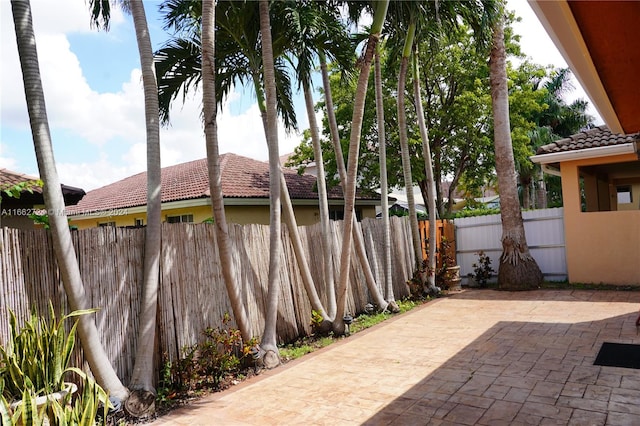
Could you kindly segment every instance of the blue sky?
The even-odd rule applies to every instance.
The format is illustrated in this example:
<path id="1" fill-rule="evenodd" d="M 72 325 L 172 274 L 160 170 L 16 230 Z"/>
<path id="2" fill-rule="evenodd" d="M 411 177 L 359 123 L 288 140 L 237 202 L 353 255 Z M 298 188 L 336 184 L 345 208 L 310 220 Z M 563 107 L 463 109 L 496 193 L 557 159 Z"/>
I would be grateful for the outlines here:
<path id="1" fill-rule="evenodd" d="M 110 32 L 90 29 L 88 9 L 85 0 L 32 0 L 33 19 L 49 120 L 58 170 L 62 182 L 89 190 L 145 170 L 144 107 L 135 34 L 131 20 L 117 9 L 113 11 Z M 33 175 L 38 174 L 28 120 L 9 1 L 0 1 L 0 167 Z M 231 152 L 263 160 L 268 158 L 258 109 L 250 89 L 237 88 L 230 96 L 219 117 L 219 136 L 222 152 Z M 172 126 L 161 131 L 162 165 L 166 166 L 205 157 L 204 139 L 200 119 L 200 94 L 196 93 L 183 105 L 176 105 L 172 111 Z M 566 65 L 525 1 L 510 0 L 508 6 L 524 18 L 515 31 L 522 35 L 523 51 L 539 64 Z M 158 8 L 160 1 L 145 1 L 145 7 L 154 49 L 162 45 L 169 35 L 163 31 Z M 280 136 L 280 154 L 291 152 L 301 139 L 298 134 L 287 135 L 281 127 Z M 298 120 L 301 129 L 308 127 L 301 95 L 297 103 Z M 573 97 L 586 97 L 577 84 Z"/>

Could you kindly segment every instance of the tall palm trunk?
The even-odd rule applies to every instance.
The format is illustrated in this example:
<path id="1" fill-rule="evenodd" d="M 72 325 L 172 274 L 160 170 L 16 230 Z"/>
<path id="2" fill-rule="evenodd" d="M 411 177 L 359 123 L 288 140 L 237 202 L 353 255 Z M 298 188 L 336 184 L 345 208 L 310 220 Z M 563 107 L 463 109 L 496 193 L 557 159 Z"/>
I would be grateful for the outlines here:
<path id="1" fill-rule="evenodd" d="M 327 110 L 327 114 L 330 125 L 330 131 L 332 143 L 336 157 L 336 163 L 343 191 L 346 195 L 346 186 L 348 182 L 347 172 L 341 145 L 332 99 L 328 71 L 325 57 L 320 53 L 320 60 L 323 83 L 323 87 L 325 91 L 325 99 Z M 363 236 L 356 225 L 357 219 L 354 214 L 353 219 L 353 243 L 355 247 L 358 260 L 365 275 L 365 281 L 370 294 L 379 311 L 384 311 L 388 306 L 387 302 L 377 286 L 366 255 Z M 330 317 L 335 318 L 335 312 Z M 391 307 L 395 312 L 395 307 Z"/>
<path id="2" fill-rule="evenodd" d="M 143 2 L 139 0 L 129 2 L 130 9 L 133 19 L 141 64 L 143 82 L 147 144 L 147 224 L 145 233 L 144 276 L 136 354 L 134 367 L 130 385 L 132 393 L 126 404 L 127 411 L 134 416 L 141 417 L 151 415 L 155 410 L 155 389 L 153 385 L 155 374 L 154 363 L 157 309 L 157 299 L 159 283 L 159 263 L 161 248 L 161 169 L 160 152 L 158 91 L 154 65 L 153 52 Z"/>
<path id="3" fill-rule="evenodd" d="M 40 73 L 30 4 L 29 0 L 13 0 L 11 4 L 20 61 L 22 70 L 25 94 L 39 172 L 44 183 L 43 192 L 46 207 L 49 212 L 50 228 L 54 252 L 71 310 L 80 310 L 89 308 L 70 234 L 61 187 L 56 169 Z M 79 316 L 78 332 L 84 353 L 93 374 L 100 385 L 109 391 L 110 395 L 124 401 L 128 396 L 128 392 L 116 374 L 105 352 L 92 315 Z"/>
<path id="4" fill-rule="evenodd" d="M 371 66 L 389 4 L 389 0 L 384 0 L 376 3 L 376 9 L 367 45 L 361 62 L 360 75 L 358 80 L 354 104 L 349 149 L 347 173 L 347 182 L 343 185 L 345 201 L 344 222 L 344 234 L 341 251 L 339 282 L 337 286 L 337 315 L 333 325 L 334 333 L 339 335 L 344 334 L 345 328 L 344 318 L 346 305 L 346 298 L 349 282 L 349 276 L 350 258 L 354 225 L 354 210 L 356 186 L 357 167 L 359 152 L 361 131 L 365 105 L 366 93 Z"/>
<path id="5" fill-rule="evenodd" d="M 328 312 L 335 312 L 336 308 L 335 296 L 329 296 L 335 294 L 335 282 L 334 278 L 332 249 L 327 190 L 322 151 L 318 127 L 317 125 L 311 90 L 309 82 L 305 79 L 303 82 L 303 87 L 306 107 L 317 172 L 317 182 L 320 214 L 320 218 L 322 238 L 323 268 L 324 282 L 327 296 L 327 304 Z"/>
<path id="6" fill-rule="evenodd" d="M 502 239 L 503 252 L 500 259 L 498 277 L 498 284 L 500 288 L 508 290 L 523 290 L 537 288 L 542 282 L 543 276 L 536 262 L 530 254 L 526 239 L 517 191 L 517 182 L 510 130 L 508 95 L 506 68 L 506 56 L 504 42 L 503 20 L 499 20 L 494 26 L 490 62 L 490 79 L 494 121 L 494 138 L 496 165 L 500 195 L 500 204 L 503 234 Z"/>
<path id="7" fill-rule="evenodd" d="M 428 265 L 427 284 L 427 292 L 438 292 L 435 283 L 436 255 L 436 242 L 437 213 L 435 195 L 436 197 L 436 189 L 430 149 L 428 131 L 426 126 L 422 104 L 417 46 L 413 55 L 413 75 L 414 97 L 416 112 L 422 143 L 423 159 L 424 157 L 427 186 L 427 207 L 429 223 Z"/>
<path id="8" fill-rule="evenodd" d="M 248 318 L 242 296 L 241 289 L 236 277 L 232 253 L 233 249 L 229 235 L 224 206 L 221 178 L 217 124 L 217 109 L 215 91 L 215 24 L 215 4 L 214 0 L 203 1 L 202 10 L 202 71 L 203 93 L 204 126 L 207 154 L 207 161 L 213 214 L 216 231 L 215 235 L 218 249 L 222 273 L 235 321 L 244 341 L 248 342 L 252 337 Z"/>
<path id="9" fill-rule="evenodd" d="M 326 322 L 330 321 L 332 317 L 327 313 L 321 301 L 314 283 L 298 228 L 292 203 L 284 175 L 278 165 L 280 176 L 280 183 L 281 205 L 282 216 L 289 232 L 292 244 L 304 287 L 310 302 L 312 309 L 319 313 L 326 320 L 322 327 L 328 326 Z M 254 88 L 258 99 L 257 103 L 260 111 L 266 140 L 268 141 L 269 134 L 267 125 L 266 106 L 264 99 L 264 93 L 262 87 L 259 82 L 259 77 L 254 77 Z"/>
<path id="10" fill-rule="evenodd" d="M 281 233 L 281 179 L 281 171 L 279 161 L 276 100 L 276 90 L 274 70 L 273 48 L 271 34 L 268 0 L 260 0 L 259 4 L 260 16 L 260 28 L 262 39 L 262 53 L 264 72 L 264 83 L 266 102 L 267 139 L 269 155 L 270 191 L 270 257 L 268 279 L 268 292 L 264 331 L 261 341 L 261 347 L 264 352 L 263 359 L 265 367 L 272 368 L 280 364 L 277 343 L 276 331 L 280 285 L 279 277 L 282 252 Z"/>
<path id="11" fill-rule="evenodd" d="M 406 77 L 414 39 L 415 37 L 416 23 L 412 22 L 409 27 L 405 41 L 398 78 L 397 97 L 397 107 L 399 138 L 400 143 L 403 172 L 409 212 L 410 225 L 411 229 L 416 267 L 420 268 L 422 261 L 422 247 L 415 204 L 409 147 L 408 142 L 405 99 Z"/>
<path id="12" fill-rule="evenodd" d="M 381 68 L 380 59 L 380 45 L 378 45 L 376 51 L 374 66 L 376 111 L 379 149 L 380 177 L 381 209 L 384 230 L 383 239 L 384 262 L 383 263 L 384 279 L 386 284 L 385 289 L 385 298 L 388 303 L 392 311 L 399 311 L 394 295 L 392 278 L 391 261 L 391 245 L 388 194 L 387 169 L 386 148 L 386 133 L 384 119 L 384 109 Z"/>

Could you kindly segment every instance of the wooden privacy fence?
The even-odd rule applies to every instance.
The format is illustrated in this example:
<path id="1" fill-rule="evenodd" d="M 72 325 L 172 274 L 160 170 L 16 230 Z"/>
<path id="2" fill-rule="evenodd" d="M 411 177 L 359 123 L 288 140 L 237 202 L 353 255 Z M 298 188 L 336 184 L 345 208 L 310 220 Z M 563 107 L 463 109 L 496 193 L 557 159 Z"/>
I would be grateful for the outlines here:
<path id="1" fill-rule="evenodd" d="M 173 361 L 181 355 L 181 349 L 200 340 L 204 328 L 220 326 L 224 313 L 232 312 L 221 274 L 215 237 L 215 227 L 209 224 L 163 224 L 162 250 L 159 293 L 157 354 Z M 72 232 L 72 236 L 89 305 L 101 309 L 95 315 L 97 327 L 108 355 L 118 374 L 126 382 L 131 375 L 135 353 L 143 269 L 144 229 L 104 227 Z M 20 320 L 26 318 L 32 306 L 44 313 L 50 299 L 58 312 L 68 312 L 67 300 L 61 283 L 48 232 L 43 230 L 22 230 L 2 228 L 0 232 L 0 320 L 0 344 L 5 345 L 9 334 L 6 308 L 14 310 Z M 229 230 L 233 248 L 236 277 L 240 284 L 253 334 L 257 336 L 262 332 L 266 307 L 269 254 L 269 227 L 262 225 L 230 225 Z M 311 310 L 287 230 L 283 229 L 283 251 L 280 274 L 280 297 L 277 329 L 279 341 L 288 341 L 310 332 Z M 392 256 L 392 284 L 396 299 L 408 296 L 407 280 L 413 272 L 413 258 L 407 218 L 391 218 Z M 361 224 L 368 260 L 379 288 L 385 289 L 382 221 L 367 218 Z M 299 228 L 310 270 L 322 301 L 326 303 L 327 295 L 322 281 L 323 259 L 318 255 L 321 230 L 319 225 Z M 347 309 L 354 314 L 362 311 L 370 300 L 363 272 L 353 251 Z M 333 221 L 332 225 L 334 278 L 338 279 L 339 262 L 342 239 L 342 222 Z M 82 365 L 84 361 L 79 351 L 74 364 Z"/>
<path id="2" fill-rule="evenodd" d="M 436 264 L 441 267 L 442 263 L 441 244 L 444 238 L 449 244 L 447 248 L 448 254 L 450 256 L 454 259 L 456 258 L 456 245 L 455 228 L 453 222 L 449 220 L 436 220 Z M 419 227 L 422 246 L 422 256 L 425 261 L 428 257 L 429 239 L 429 220 L 419 220 Z"/>

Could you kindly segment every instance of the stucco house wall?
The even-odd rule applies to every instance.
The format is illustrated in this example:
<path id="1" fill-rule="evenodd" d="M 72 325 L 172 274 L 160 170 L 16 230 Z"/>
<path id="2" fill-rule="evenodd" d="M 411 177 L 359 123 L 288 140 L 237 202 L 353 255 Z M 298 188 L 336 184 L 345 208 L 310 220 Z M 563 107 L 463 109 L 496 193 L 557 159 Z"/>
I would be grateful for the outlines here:
<path id="1" fill-rule="evenodd" d="M 566 256 L 569 280 L 575 283 L 601 283 L 623 285 L 640 285 L 640 268 L 638 264 L 640 257 L 640 210 L 582 211 L 579 178 L 579 166 L 594 165 L 593 161 L 584 160 L 561 163 L 561 168 L 565 221 Z M 610 157 L 600 163 L 628 160 L 629 156 Z M 587 199 L 594 199 L 594 194 L 587 193 Z"/>
<path id="2" fill-rule="evenodd" d="M 562 181 L 564 211 L 566 255 L 569 282 L 640 286 L 640 268 L 638 264 L 640 257 L 640 161 L 638 151 L 639 134 L 630 135 L 612 134 L 604 125 L 542 147 L 532 159 L 548 168 L 559 170 Z M 621 185 L 630 188 L 632 202 L 618 205 L 618 189 Z"/>

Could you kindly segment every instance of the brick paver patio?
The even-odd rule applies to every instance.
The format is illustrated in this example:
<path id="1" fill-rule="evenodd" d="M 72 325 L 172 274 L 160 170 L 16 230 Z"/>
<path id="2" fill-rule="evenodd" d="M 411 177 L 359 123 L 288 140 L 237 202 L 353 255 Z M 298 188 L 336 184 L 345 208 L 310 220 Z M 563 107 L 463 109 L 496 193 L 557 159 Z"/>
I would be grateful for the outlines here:
<path id="1" fill-rule="evenodd" d="M 640 292 L 568 290 L 544 290 L 512 293 L 487 290 L 468 290 L 450 297 L 439 299 L 275 370 L 264 373 L 227 391 L 204 398 L 155 421 L 153 425 L 463 425 L 640 425 L 640 370 L 595 366 L 593 362 L 603 342 L 640 343 L 634 323 L 640 304 Z"/>

